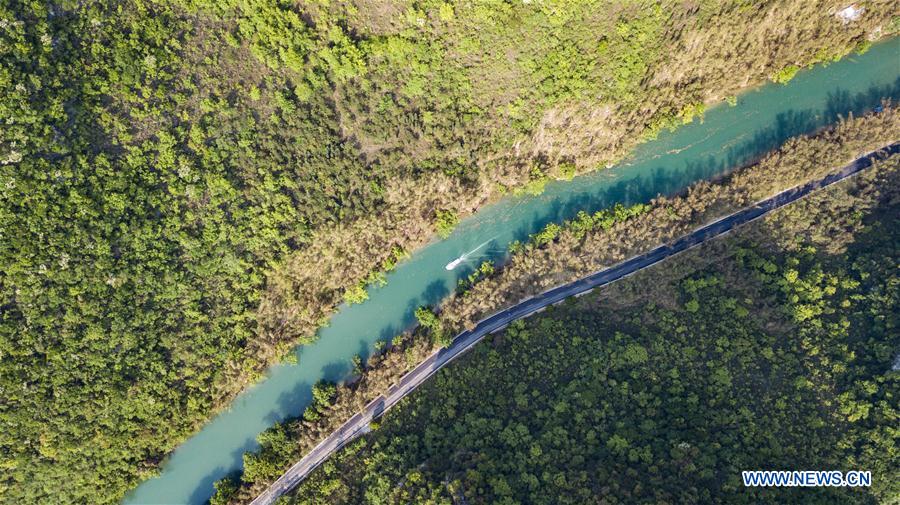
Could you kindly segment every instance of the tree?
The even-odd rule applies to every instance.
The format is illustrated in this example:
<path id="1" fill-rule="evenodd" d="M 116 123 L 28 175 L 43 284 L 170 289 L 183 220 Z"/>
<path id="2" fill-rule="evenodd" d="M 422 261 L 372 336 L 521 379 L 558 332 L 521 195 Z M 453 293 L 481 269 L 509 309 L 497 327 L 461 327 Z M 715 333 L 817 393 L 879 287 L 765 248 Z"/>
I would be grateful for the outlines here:
<path id="1" fill-rule="evenodd" d="M 435 226 L 438 236 L 443 239 L 448 238 L 459 222 L 459 216 L 455 211 L 449 210 L 438 210 L 436 213 L 436 217 Z"/>
<path id="2" fill-rule="evenodd" d="M 420 325 L 428 329 L 431 333 L 435 342 L 442 347 L 448 346 L 452 341 L 451 337 L 444 327 L 443 323 L 431 308 L 423 306 L 415 310 L 415 316 Z"/>

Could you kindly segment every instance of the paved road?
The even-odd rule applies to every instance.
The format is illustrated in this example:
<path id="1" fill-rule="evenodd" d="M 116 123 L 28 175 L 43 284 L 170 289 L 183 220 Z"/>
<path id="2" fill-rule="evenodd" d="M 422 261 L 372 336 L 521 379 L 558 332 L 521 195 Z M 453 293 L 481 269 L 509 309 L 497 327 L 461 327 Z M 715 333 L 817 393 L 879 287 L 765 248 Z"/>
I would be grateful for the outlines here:
<path id="1" fill-rule="evenodd" d="M 525 300 L 514 306 L 494 314 L 479 322 L 474 329 L 462 333 L 455 338 L 450 346 L 433 353 L 388 390 L 386 395 L 376 399 L 313 449 L 252 502 L 252 505 L 268 505 L 292 489 L 332 454 L 360 435 L 369 431 L 369 424 L 423 383 L 441 368 L 470 349 L 487 335 L 503 328 L 515 320 L 526 317 L 568 297 L 583 294 L 593 289 L 613 282 L 729 231 L 733 228 L 758 218 L 770 211 L 791 203 L 815 190 L 842 180 L 872 165 L 873 161 L 900 152 L 900 141 L 859 158 L 839 171 L 824 178 L 785 191 L 742 210 L 701 227 L 671 243 L 663 245 L 611 267 Z"/>

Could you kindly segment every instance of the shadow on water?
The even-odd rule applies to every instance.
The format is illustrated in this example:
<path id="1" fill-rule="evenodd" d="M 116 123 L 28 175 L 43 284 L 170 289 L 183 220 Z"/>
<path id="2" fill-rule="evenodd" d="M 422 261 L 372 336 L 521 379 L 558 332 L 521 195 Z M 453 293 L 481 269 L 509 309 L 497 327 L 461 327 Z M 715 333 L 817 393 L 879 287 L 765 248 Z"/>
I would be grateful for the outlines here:
<path id="1" fill-rule="evenodd" d="M 203 503 L 209 500 L 209 489 L 213 488 L 214 483 L 222 478 L 223 476 L 228 474 L 228 469 L 223 466 L 219 466 L 199 481 L 197 486 L 190 494 L 190 503 Z M 255 448 L 255 445 L 249 445 L 246 450 L 251 450 Z M 239 472 L 232 472 L 235 476 L 239 476 Z"/>
<path id="2" fill-rule="evenodd" d="M 378 340 L 383 341 L 387 347 L 391 346 L 394 338 L 403 332 L 393 325 L 388 325 L 380 330 L 380 331 Z"/>
<path id="3" fill-rule="evenodd" d="M 239 470 L 233 470 L 224 466 L 219 466 L 197 481 L 197 485 L 190 494 L 189 503 L 195 504 L 208 502 L 214 483 L 226 476 L 232 476 L 237 480 L 239 474 Z M 229 461 L 242 461 L 244 453 L 255 450 L 259 447 L 255 436 L 251 436 L 246 438 L 240 446 L 229 454 Z M 273 424 L 277 421 L 272 421 Z"/>
<path id="4" fill-rule="evenodd" d="M 359 339 L 358 344 L 358 350 L 356 354 L 362 362 L 364 364 L 367 358 L 373 354 L 373 343 L 365 337 Z M 351 373 L 356 373 L 355 368 Z"/>
<path id="5" fill-rule="evenodd" d="M 891 85 L 873 86 L 863 92 L 852 94 L 848 91 L 840 88 L 829 94 L 825 112 L 825 123 L 834 122 L 840 117 L 846 117 L 851 113 L 855 116 L 859 116 L 880 105 L 882 98 L 889 98 L 896 103 L 900 98 L 900 76 Z"/>
<path id="6" fill-rule="evenodd" d="M 273 424 L 283 420 L 282 412 L 290 411 L 294 409 L 298 404 L 307 405 L 312 401 L 312 385 L 307 382 L 300 382 L 280 394 L 276 401 L 276 406 L 264 417 L 268 424 Z M 328 366 L 323 368 L 323 376 L 327 373 Z"/>
<path id="7" fill-rule="evenodd" d="M 321 378 L 327 381 L 335 382 L 339 382 L 345 378 L 352 370 L 351 365 L 345 361 L 341 360 L 337 360 L 326 365 L 322 369 Z M 311 395 L 310 398 L 303 402 L 304 408 L 311 400 Z"/>
<path id="8" fill-rule="evenodd" d="M 735 168 L 753 161 L 761 155 L 777 148 L 790 138 L 799 135 L 812 132 L 828 123 L 826 119 L 812 111 L 798 111 L 791 110 L 778 114 L 772 127 L 764 129 L 756 133 L 750 140 L 729 149 L 724 157 L 725 162 L 701 168 L 701 170 L 717 170 L 729 167 Z"/>
<path id="9" fill-rule="evenodd" d="M 428 284 L 419 298 L 420 302 L 419 305 L 433 305 L 439 302 L 449 294 L 449 290 L 443 281 L 435 281 Z"/>

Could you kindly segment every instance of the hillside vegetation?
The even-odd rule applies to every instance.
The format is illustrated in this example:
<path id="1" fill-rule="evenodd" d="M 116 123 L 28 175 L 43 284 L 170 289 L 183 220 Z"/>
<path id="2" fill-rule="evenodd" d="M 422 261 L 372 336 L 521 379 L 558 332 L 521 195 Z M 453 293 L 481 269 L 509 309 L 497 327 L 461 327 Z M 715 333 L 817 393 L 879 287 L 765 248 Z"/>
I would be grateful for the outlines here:
<path id="1" fill-rule="evenodd" d="M 896 267 L 900 254 L 900 157 L 894 156 L 876 168 L 778 211 L 727 236 L 595 292 L 514 324 L 447 368 L 387 414 L 375 432 L 356 441 L 318 469 L 283 503 L 562 504 L 603 503 L 893 503 L 900 494 L 896 444 L 900 374 L 893 366 L 899 344 L 900 280 Z M 745 488 L 741 480 L 742 469 L 808 469 L 871 470 L 872 488 Z"/>
<path id="2" fill-rule="evenodd" d="M 314 388 L 315 400 L 299 417 L 277 425 L 260 435 L 261 450 L 244 454 L 244 473 L 238 478 L 232 476 L 219 482 L 214 503 L 241 503 L 250 500 L 331 432 L 398 381 L 409 370 L 473 322 L 545 290 L 596 271 L 668 241 L 674 240 L 698 227 L 790 187 L 821 177 L 862 154 L 894 141 L 900 114 L 888 104 L 882 113 L 847 120 L 812 137 L 796 137 L 754 165 L 739 169 L 720 181 L 696 183 L 683 194 L 629 207 L 619 205 L 592 215 L 583 214 L 573 221 L 549 225 L 524 243 L 513 247 L 512 257 L 503 265 L 484 264 L 468 279 L 461 281 L 457 294 L 441 304 L 437 311 L 425 306 L 416 311 L 419 327 L 377 347 L 384 350 L 358 366 L 358 377 L 335 389 L 321 383 Z M 833 252 L 842 246 L 837 231 L 854 229 L 864 210 L 872 203 L 866 199 L 840 199 L 842 215 L 830 219 L 816 219 L 816 228 L 809 224 L 807 233 L 819 232 L 832 237 L 828 251 Z M 768 230 L 789 242 L 798 229 L 788 226 L 783 230 Z M 804 209 L 813 204 L 803 201 L 790 207 Z"/>
<path id="3" fill-rule="evenodd" d="M 638 142 L 701 113 L 704 106 L 789 68 L 834 59 L 896 30 L 891 4 L 871 3 L 860 20 L 845 25 L 833 14 L 845 5 L 835 1 L 735 2 L 510 2 L 206 0 L 8 1 L 0 3 L 0 332 L 0 500 L 12 503 L 111 503 L 156 470 L 162 458 L 290 347 L 307 341 L 339 302 L 365 300 L 365 287 L 406 253 L 503 191 L 594 168 L 619 157 Z"/>

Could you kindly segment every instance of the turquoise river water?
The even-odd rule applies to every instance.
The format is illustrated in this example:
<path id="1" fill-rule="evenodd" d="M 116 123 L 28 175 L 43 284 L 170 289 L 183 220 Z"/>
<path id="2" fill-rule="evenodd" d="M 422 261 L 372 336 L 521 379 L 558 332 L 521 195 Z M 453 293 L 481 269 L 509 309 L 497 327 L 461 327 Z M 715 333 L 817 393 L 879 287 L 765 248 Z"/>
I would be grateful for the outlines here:
<path id="1" fill-rule="evenodd" d="M 865 55 L 851 55 L 839 62 L 801 72 L 787 85 L 768 84 L 740 95 L 736 106 L 719 105 L 708 110 L 703 122 L 696 121 L 637 148 L 629 159 L 612 168 L 578 177 L 571 181 L 550 183 L 539 197 L 508 197 L 463 221 L 448 239 L 434 242 L 415 253 L 388 276 L 387 285 L 370 290 L 370 299 L 363 304 L 340 307 L 314 344 L 297 349 L 298 363 L 274 366 L 263 381 L 241 394 L 232 405 L 176 450 L 165 463 L 160 475 L 143 483 L 125 500 L 125 504 L 204 503 L 213 492 L 212 482 L 241 467 L 241 453 L 256 447 L 255 436 L 277 421 L 299 414 L 311 400 L 311 385 L 321 379 L 339 381 L 349 376 L 353 355 L 369 355 L 376 341 L 389 339 L 411 325 L 416 306 L 436 303 L 454 289 L 457 281 L 483 260 L 503 258 L 510 241 L 526 238 L 549 222 L 571 218 L 580 210 L 593 211 L 621 202 L 626 204 L 646 201 L 660 194 L 673 194 L 697 181 L 718 176 L 780 145 L 788 137 L 811 131 L 834 121 L 839 114 L 860 113 L 877 107 L 883 97 L 900 100 L 900 37 L 872 47 Z M 445 269 L 445 264 L 487 242 L 452 272 Z"/>

